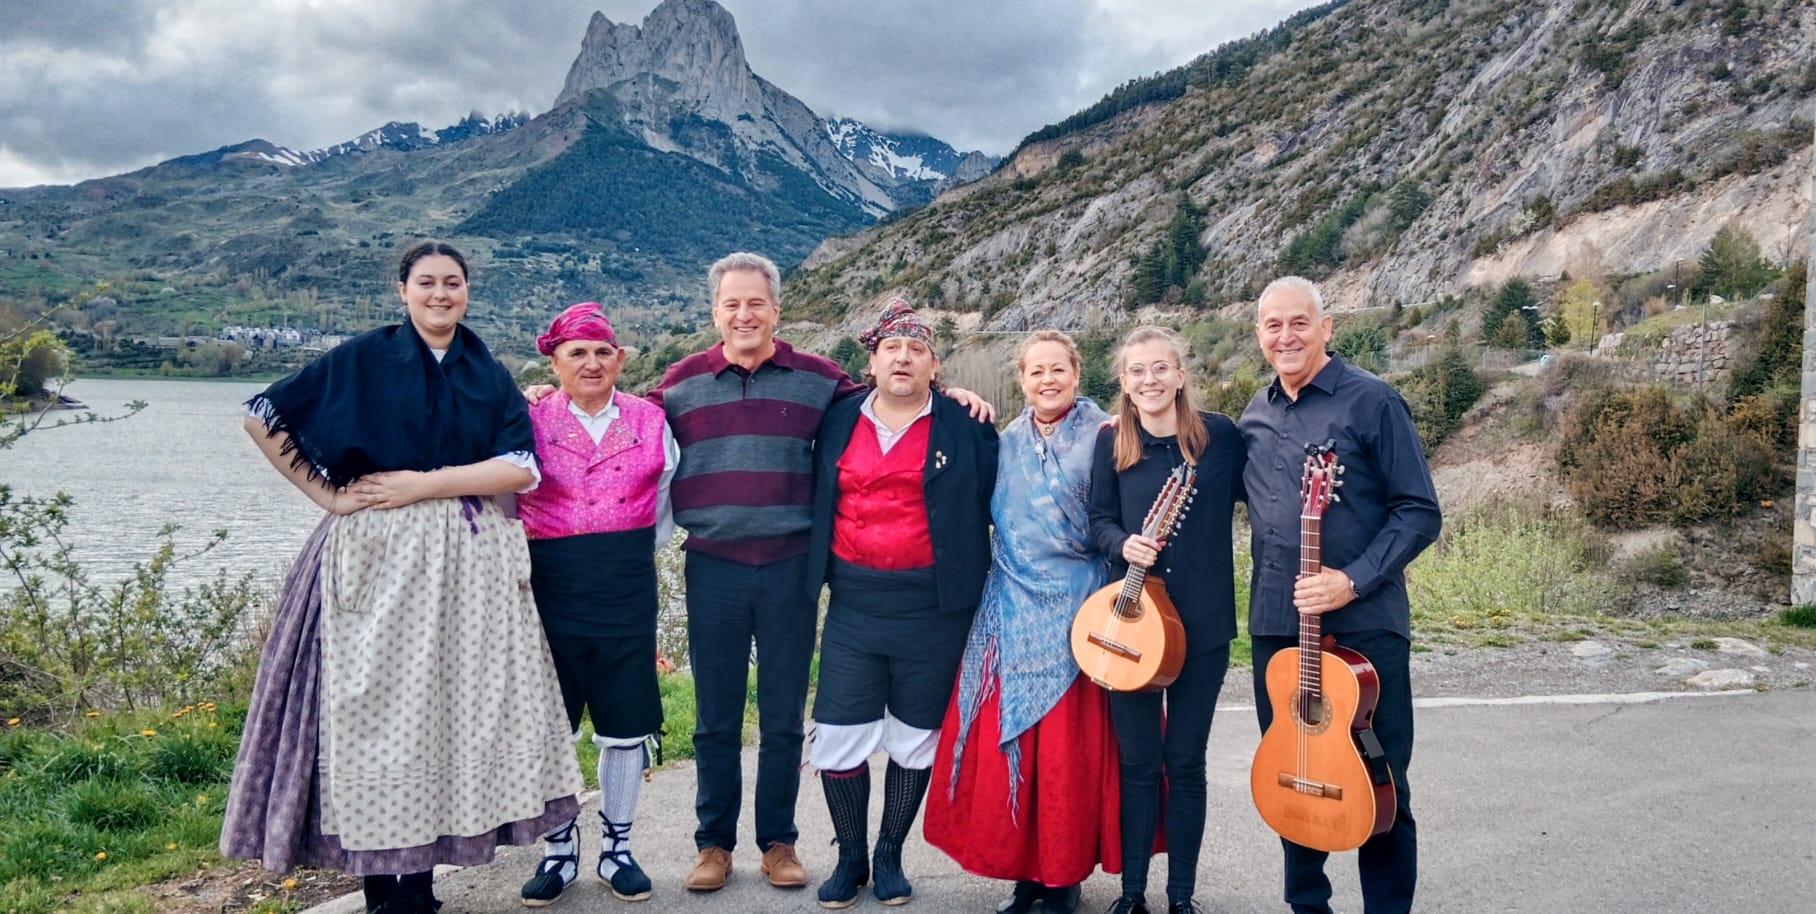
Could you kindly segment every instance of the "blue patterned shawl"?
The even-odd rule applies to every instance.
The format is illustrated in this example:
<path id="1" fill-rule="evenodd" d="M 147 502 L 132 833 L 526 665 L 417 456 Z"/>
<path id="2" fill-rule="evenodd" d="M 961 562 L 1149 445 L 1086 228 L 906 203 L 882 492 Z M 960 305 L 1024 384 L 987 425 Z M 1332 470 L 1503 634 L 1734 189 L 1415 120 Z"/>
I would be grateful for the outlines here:
<path id="1" fill-rule="evenodd" d="M 1081 601 L 1107 580 L 1107 565 L 1090 540 L 1087 510 L 1095 436 L 1108 415 L 1091 400 L 1080 396 L 1051 437 L 1043 439 L 1033 425 L 1031 406 L 1010 423 L 1000 437 L 997 479 L 991 502 L 993 522 L 992 564 L 962 661 L 957 696 L 960 717 L 948 787 L 949 796 L 954 792 L 966 741 L 979 710 L 992 692 L 1000 693 L 1001 747 L 1008 760 L 1012 814 L 1020 777 L 1020 736 L 1055 706 L 1079 673 L 1069 647 L 1070 624 Z"/>

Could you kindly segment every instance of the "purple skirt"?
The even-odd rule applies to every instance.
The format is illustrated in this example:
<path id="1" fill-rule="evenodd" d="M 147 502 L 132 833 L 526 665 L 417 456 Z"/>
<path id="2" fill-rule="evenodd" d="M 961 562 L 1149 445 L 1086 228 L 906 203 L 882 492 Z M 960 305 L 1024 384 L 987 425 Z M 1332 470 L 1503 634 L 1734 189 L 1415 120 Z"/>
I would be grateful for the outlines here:
<path id="1" fill-rule="evenodd" d="M 242 736 L 224 816 L 220 847 L 224 856 L 261 860 L 266 869 L 282 873 L 298 865 L 337 869 L 353 875 L 401 874 L 427 871 L 439 864 L 468 866 L 491 862 L 497 846 L 534 844 L 545 833 L 578 815 L 578 803 L 572 795 L 548 801 L 542 816 L 506 823 L 480 835 L 440 837 L 434 842 L 406 848 L 350 851 L 342 847 L 338 836 L 321 832 L 317 777 L 321 665 L 319 627 L 321 612 L 320 572 L 324 545 L 334 516 L 330 515 L 316 528 L 287 576 L 261 660 Z"/>

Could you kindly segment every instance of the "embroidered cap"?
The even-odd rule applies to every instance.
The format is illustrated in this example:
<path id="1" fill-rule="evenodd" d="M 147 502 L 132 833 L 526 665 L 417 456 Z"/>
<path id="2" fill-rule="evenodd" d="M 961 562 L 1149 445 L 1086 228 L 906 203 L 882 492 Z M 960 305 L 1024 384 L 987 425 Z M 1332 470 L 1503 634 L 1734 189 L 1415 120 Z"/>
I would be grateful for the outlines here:
<path id="1" fill-rule="evenodd" d="M 874 353 L 883 339 L 891 337 L 904 337 L 917 340 L 932 346 L 933 328 L 904 300 L 896 298 L 889 301 L 876 324 L 859 334 L 857 340 L 869 351 Z"/>

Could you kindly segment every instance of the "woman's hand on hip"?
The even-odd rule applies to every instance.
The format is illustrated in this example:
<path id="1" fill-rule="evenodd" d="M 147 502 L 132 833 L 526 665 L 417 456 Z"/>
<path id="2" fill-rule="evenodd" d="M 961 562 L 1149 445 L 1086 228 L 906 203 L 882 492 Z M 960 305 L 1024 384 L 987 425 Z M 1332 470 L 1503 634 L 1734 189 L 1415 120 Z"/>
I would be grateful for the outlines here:
<path id="1" fill-rule="evenodd" d="M 403 470 L 375 473 L 362 477 L 346 487 L 345 492 L 352 496 L 358 507 L 351 509 L 372 508 L 382 510 L 400 508 L 432 496 L 431 484 L 424 472 Z"/>

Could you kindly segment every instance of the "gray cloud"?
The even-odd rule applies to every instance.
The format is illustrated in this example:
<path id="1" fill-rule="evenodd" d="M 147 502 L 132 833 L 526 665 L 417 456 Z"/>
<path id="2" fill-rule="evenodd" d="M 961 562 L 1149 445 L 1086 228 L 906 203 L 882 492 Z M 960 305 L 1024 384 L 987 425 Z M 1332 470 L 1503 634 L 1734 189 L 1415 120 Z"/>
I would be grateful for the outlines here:
<path id="1" fill-rule="evenodd" d="M 441 127 L 474 110 L 543 112 L 557 94 L 595 8 L 617 22 L 641 22 L 656 0 L 549 0 L 519 5 L 476 0 L 263 0 L 160 0 L 123 4 L 99 0 L 15 0 L 0 7 L 0 186 L 81 180 L 257 137 L 299 148 L 328 146 L 394 119 Z M 1258 0 L 1238 5 L 1203 4 L 1200 0 L 888 0 L 867 5 L 831 0 L 720 0 L 735 16 L 754 70 L 821 113 L 857 117 L 878 127 L 920 129 L 960 146 L 1002 153 L 1033 129 L 1065 117 L 1129 78 L 1174 66 L 1228 39 L 1253 32 L 1308 4 L 1305 0 Z"/>

